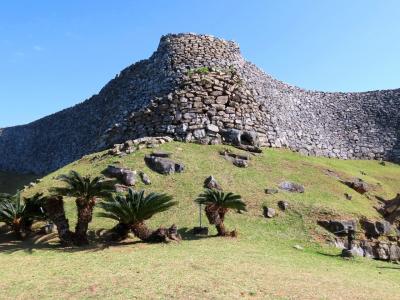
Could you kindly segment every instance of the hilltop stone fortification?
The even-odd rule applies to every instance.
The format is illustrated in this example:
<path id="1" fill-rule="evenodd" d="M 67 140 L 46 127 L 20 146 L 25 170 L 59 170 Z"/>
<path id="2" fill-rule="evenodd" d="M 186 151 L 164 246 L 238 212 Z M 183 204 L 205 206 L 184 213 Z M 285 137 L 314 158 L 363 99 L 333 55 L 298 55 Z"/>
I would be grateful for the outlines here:
<path id="1" fill-rule="evenodd" d="M 353 93 L 333 93 L 304 90 L 284 83 L 274 79 L 243 58 L 236 43 L 205 35 L 185 34 L 171 34 L 162 37 L 158 49 L 149 59 L 141 61 L 125 69 L 96 95 L 77 105 L 26 125 L 0 129 L 0 170 L 23 172 L 45 173 L 56 169 L 89 153 L 107 148 L 114 144 L 145 136 L 171 136 L 179 140 L 207 143 L 236 142 L 274 147 L 286 147 L 304 154 L 349 159 L 380 159 L 400 161 L 400 89 Z"/>

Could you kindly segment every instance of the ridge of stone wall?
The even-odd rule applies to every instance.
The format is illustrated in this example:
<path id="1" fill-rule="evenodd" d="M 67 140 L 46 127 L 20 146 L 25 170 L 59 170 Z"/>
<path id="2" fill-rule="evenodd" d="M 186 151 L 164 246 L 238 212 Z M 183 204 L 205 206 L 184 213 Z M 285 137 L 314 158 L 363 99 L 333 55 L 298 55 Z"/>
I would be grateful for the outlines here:
<path id="1" fill-rule="evenodd" d="M 222 133 L 232 129 L 256 133 L 263 146 L 286 147 L 307 155 L 317 155 L 347 159 L 353 158 L 382 159 L 394 161 L 400 161 L 400 89 L 354 93 L 330 93 L 304 90 L 275 80 L 252 64 L 244 60 L 236 43 L 206 35 L 186 34 L 169 34 L 161 38 L 157 51 L 148 59 L 139 62 L 125 69 L 96 95 L 80 104 L 29 124 L 0 130 L 0 170 L 24 172 L 47 173 L 92 152 L 107 148 L 112 144 L 138 137 L 167 134 L 179 140 L 213 143 L 221 142 Z"/>

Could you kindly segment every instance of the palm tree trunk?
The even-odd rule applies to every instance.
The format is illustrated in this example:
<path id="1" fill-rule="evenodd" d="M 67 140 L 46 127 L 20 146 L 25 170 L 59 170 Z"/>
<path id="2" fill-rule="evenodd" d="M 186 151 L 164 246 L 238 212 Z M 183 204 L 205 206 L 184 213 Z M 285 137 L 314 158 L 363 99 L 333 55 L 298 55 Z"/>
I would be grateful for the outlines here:
<path id="1" fill-rule="evenodd" d="M 218 233 L 217 235 L 220 236 L 225 236 L 229 235 L 227 233 L 223 222 L 219 222 L 221 223 L 215 225 Z"/>
<path id="2" fill-rule="evenodd" d="M 75 229 L 75 244 L 79 246 L 83 245 L 87 245 L 89 243 L 87 235 L 88 226 L 92 219 L 93 215 L 93 211 L 96 201 L 95 197 L 88 200 L 81 198 L 77 198 L 76 201 L 78 217 L 77 223 Z"/>
<path id="3" fill-rule="evenodd" d="M 152 230 L 147 227 L 144 222 L 138 222 L 132 225 L 131 224 L 131 229 L 135 236 L 139 238 L 141 240 L 145 242 L 153 243 L 168 242 L 170 239 L 177 240 L 179 239 L 178 235 L 173 232 L 176 232 L 172 225 L 170 229 L 164 228 L 160 228 L 156 230 Z"/>
<path id="4" fill-rule="evenodd" d="M 68 220 L 65 215 L 64 204 L 63 199 L 60 195 L 56 197 L 51 197 L 46 199 L 46 205 L 45 209 L 51 221 L 56 225 L 60 241 L 62 245 L 67 246 L 72 246 L 74 238 L 74 233 L 69 230 L 69 224 Z"/>
<path id="5" fill-rule="evenodd" d="M 117 225 L 113 227 L 110 231 L 111 235 L 110 234 L 109 240 L 114 241 L 114 242 L 121 241 L 127 238 L 130 228 L 128 224 L 122 223 L 118 223 Z"/>

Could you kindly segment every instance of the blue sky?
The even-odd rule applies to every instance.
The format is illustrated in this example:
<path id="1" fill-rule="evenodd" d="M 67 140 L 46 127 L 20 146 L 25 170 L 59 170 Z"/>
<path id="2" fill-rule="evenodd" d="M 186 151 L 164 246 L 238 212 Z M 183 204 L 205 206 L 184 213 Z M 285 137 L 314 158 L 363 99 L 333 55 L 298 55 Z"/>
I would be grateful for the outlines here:
<path id="1" fill-rule="evenodd" d="M 361 91 L 377 89 L 400 88 L 400 1 L 383 0 L 311 1 L 304 0 L 248 1 L 223 0 L 117 1 L 88 0 L 84 1 L 14 1 L 0 2 L 0 127 L 23 124 L 83 101 L 96 93 L 123 68 L 141 59 L 148 58 L 156 48 L 161 35 L 172 32 L 188 32 L 205 33 L 234 40 L 240 44 L 243 55 L 268 73 L 281 80 L 304 88 L 329 91 Z"/>

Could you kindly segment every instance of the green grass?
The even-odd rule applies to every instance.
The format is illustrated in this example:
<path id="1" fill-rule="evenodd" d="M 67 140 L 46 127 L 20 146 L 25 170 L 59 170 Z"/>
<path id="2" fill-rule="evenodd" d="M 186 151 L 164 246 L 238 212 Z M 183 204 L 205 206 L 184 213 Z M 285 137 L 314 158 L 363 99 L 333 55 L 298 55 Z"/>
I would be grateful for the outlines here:
<path id="1" fill-rule="evenodd" d="M 89 248 L 67 250 L 61 249 L 53 242 L 29 240 L 25 242 L 12 241 L 6 236 L 0 246 L 0 288 L 3 292 L 0 298 L 9 299 L 55 298 L 59 299 L 104 298 L 154 298 L 213 299 L 234 298 L 269 299 L 395 299 L 400 289 L 400 269 L 393 264 L 359 258 L 348 262 L 338 257 L 339 250 L 317 242 L 327 233 L 314 224 L 319 217 L 336 216 L 344 218 L 357 218 L 364 216 L 375 220 L 380 217 L 373 207 L 376 203 L 373 196 L 377 195 L 387 198 L 394 197 L 400 186 L 400 166 L 391 163 L 381 166 L 375 161 L 343 161 L 323 158 L 305 157 L 285 150 L 265 149 L 263 154 L 253 157 L 247 169 L 237 168 L 221 157 L 217 152 L 227 146 L 206 146 L 173 142 L 162 145 L 162 150 L 171 152 L 173 159 L 185 163 L 186 169 L 184 173 L 165 176 L 154 173 L 145 166 L 143 158 L 151 149 L 145 149 L 121 158 L 106 156 L 102 157 L 102 153 L 87 156 L 43 178 L 42 182 L 24 193 L 29 195 L 58 184 L 54 177 L 73 169 L 85 174 L 99 174 L 108 164 L 117 163 L 128 168 L 145 171 L 153 182 L 150 187 L 138 182 L 137 189 L 173 194 L 179 202 L 178 206 L 153 218 L 149 223 L 153 227 L 175 223 L 181 228 L 184 239 L 180 244 L 144 244 L 133 238 L 118 245 L 106 246 L 94 240 Z M 204 179 L 212 173 L 224 189 L 241 194 L 248 205 L 249 211 L 244 214 L 228 213 L 226 224 L 228 229 L 236 228 L 240 233 L 237 239 L 212 237 L 196 238 L 185 232 L 198 224 L 198 209 L 193 201 L 201 191 Z M 344 179 L 360 177 L 375 186 L 369 198 L 356 193 L 333 177 L 326 175 L 326 168 L 336 172 Z M 293 194 L 280 191 L 277 195 L 265 195 L 264 188 L 275 187 L 283 180 L 291 180 L 305 185 L 305 194 Z M 279 212 L 275 219 L 267 220 L 261 216 L 263 203 L 276 208 L 278 200 L 286 200 L 291 204 L 288 212 Z M 107 219 L 94 218 L 90 229 L 95 232 L 102 228 L 110 228 L 115 224 Z M 74 202 L 66 198 L 68 217 L 72 225 L 76 221 Z M 350 202 L 343 196 L 347 192 L 354 197 Z M 302 246 L 304 251 L 293 249 L 294 245 Z M 214 228 L 210 227 L 212 235 L 216 233 Z"/>

